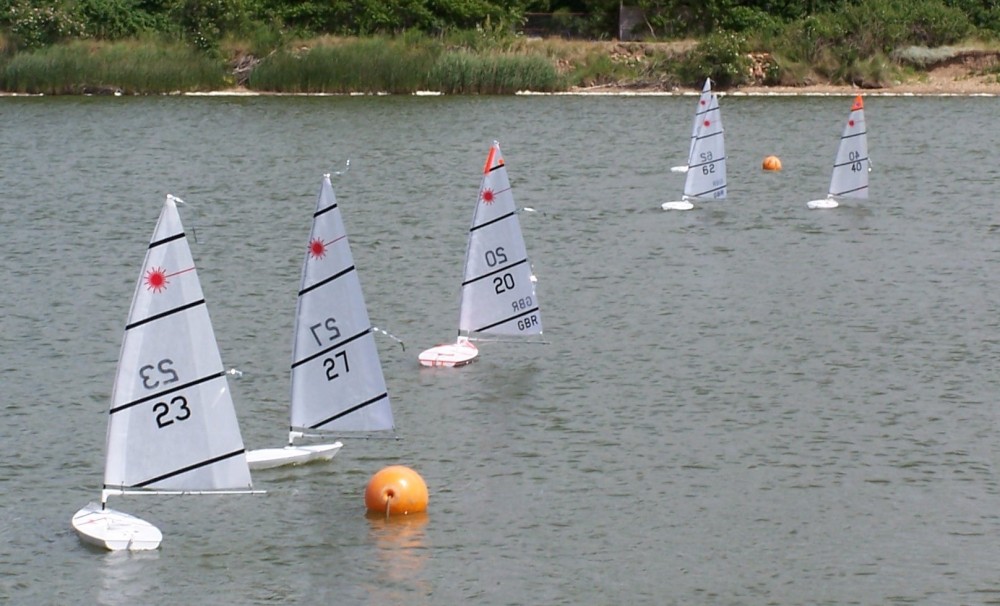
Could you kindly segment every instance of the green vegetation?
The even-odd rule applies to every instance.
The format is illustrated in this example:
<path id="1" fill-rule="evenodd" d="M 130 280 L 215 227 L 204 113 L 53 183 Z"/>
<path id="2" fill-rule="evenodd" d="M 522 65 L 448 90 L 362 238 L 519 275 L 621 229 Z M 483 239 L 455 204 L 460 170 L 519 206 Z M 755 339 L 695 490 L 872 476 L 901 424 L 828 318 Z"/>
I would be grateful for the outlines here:
<path id="1" fill-rule="evenodd" d="M 645 17 L 633 33 L 647 44 L 610 42 L 618 35 L 618 0 L 516 0 L 502 3 L 488 0 L 0 0 L 0 90 L 43 93 L 117 92 L 139 94 L 216 89 L 236 85 L 274 92 L 409 92 L 427 90 L 464 94 L 505 94 L 520 90 L 552 91 L 571 87 L 618 83 L 652 86 L 699 86 L 707 75 L 722 89 L 751 83 L 795 85 L 824 81 L 876 87 L 940 61 L 941 50 L 973 39 L 989 45 L 1000 35 L 1000 5 L 994 0 L 748 0 L 737 4 L 732 0 L 634 0 Z M 572 32 L 590 41 L 526 37 L 532 13 L 549 13 L 548 26 L 560 33 Z"/>

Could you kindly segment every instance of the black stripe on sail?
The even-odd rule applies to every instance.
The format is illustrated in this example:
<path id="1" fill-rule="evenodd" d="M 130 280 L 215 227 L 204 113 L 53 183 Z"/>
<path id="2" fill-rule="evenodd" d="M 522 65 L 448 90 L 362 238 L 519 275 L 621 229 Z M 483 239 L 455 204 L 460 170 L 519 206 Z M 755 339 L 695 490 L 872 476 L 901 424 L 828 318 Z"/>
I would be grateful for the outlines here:
<path id="1" fill-rule="evenodd" d="M 353 265 L 337 273 L 306 288 L 299 291 L 299 297 L 311 291 L 337 279 L 355 270 L 355 266 Z"/>
<path id="2" fill-rule="evenodd" d="M 481 275 L 466 281 L 462 285 L 463 287 L 487 277 L 510 270 L 510 269 L 522 264 L 527 263 L 527 259 L 526 258 L 522 260 Z"/>
<path id="3" fill-rule="evenodd" d="M 702 140 L 714 137 L 723 135 L 724 131 L 721 130 L 701 136 L 696 137 L 698 140 Z"/>
<path id="4" fill-rule="evenodd" d="M 858 133 L 854 133 L 842 136 L 842 140 L 866 135 L 866 131 L 863 131 Z"/>
<path id="5" fill-rule="evenodd" d="M 150 322 L 155 321 L 186 310 L 205 304 L 205 299 L 200 299 L 186 304 L 134 322 L 125 326 L 125 330 L 127 331 Z"/>
<path id="6" fill-rule="evenodd" d="M 503 324 L 531 314 L 536 312 L 540 309 L 537 306 L 531 309 L 486 326 L 479 328 L 470 332 L 484 332 L 490 329 Z"/>
<path id="7" fill-rule="evenodd" d="M 506 214 L 484 223 L 471 227 L 469 231 L 471 232 L 488 226 L 493 224 L 497 222 L 508 218 L 515 215 L 514 211 Z M 494 192 L 497 193 L 502 193 L 500 192 Z"/>
<path id="8" fill-rule="evenodd" d="M 867 161 L 869 157 L 866 157 L 853 160 L 849 160 L 849 161 L 834 165 L 834 168 L 837 168 L 851 165 L 855 163 Z"/>
<path id="9" fill-rule="evenodd" d="M 242 449 L 218 456 L 180 469 L 134 484 L 133 487 L 142 488 L 161 481 L 195 470 L 244 454 L 246 449 Z"/>
<path id="10" fill-rule="evenodd" d="M 322 209 L 320 209 L 314 212 L 313 218 L 319 217 L 320 215 L 338 208 L 338 204 L 335 203 L 331 205 Z"/>
<path id="11" fill-rule="evenodd" d="M 223 371 L 197 379 L 193 381 L 140 398 L 120 405 L 116 407 L 111 408 L 110 414 L 114 414 L 132 407 L 164 396 L 179 391 L 210 381 L 217 379 L 225 375 L 225 371 Z"/>
<path id="12" fill-rule="evenodd" d="M 706 162 L 699 163 L 690 165 L 689 170 L 700 167 L 717 163 L 726 159 L 725 156 L 721 158 L 715 158 Z"/>
<path id="13" fill-rule="evenodd" d="M 167 237 L 149 244 L 148 249 L 152 249 L 155 247 L 166 244 L 171 242 L 185 237 L 185 232 L 180 232 L 180 233 Z"/>
<path id="14" fill-rule="evenodd" d="M 724 185 L 719 187 L 708 190 L 694 194 L 692 194 L 688 197 L 695 198 L 701 198 L 718 191 L 724 190 L 726 186 Z"/>
<path id="15" fill-rule="evenodd" d="M 831 192 L 830 196 L 846 196 L 853 193 L 867 189 L 868 189 L 867 185 L 840 192 Z"/>
<path id="16" fill-rule="evenodd" d="M 501 169 L 501 168 L 505 168 L 505 163 L 501 162 L 497 164 L 497 165 L 490 168 L 489 171 L 490 172 Z"/>
<path id="17" fill-rule="evenodd" d="M 327 348 L 315 353 L 312 355 L 294 362 L 291 366 L 293 369 L 300 365 L 304 364 L 328 353 L 333 350 L 341 348 L 354 341 L 366 335 L 371 334 L 371 327 L 347 339 Z"/>
<path id="18" fill-rule="evenodd" d="M 388 394 L 384 392 L 377 396 L 359 404 L 336 414 L 309 427 L 311 429 L 317 429 L 338 419 L 378 402 L 387 398 Z"/>

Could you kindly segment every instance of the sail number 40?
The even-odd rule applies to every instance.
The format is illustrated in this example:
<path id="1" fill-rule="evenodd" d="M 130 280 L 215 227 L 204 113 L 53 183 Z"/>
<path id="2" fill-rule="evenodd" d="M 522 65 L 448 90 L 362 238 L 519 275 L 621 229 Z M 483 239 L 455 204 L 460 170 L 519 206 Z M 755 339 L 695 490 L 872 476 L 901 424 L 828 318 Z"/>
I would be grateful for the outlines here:
<path id="1" fill-rule="evenodd" d="M 851 163 L 851 172 L 861 172 L 863 168 L 861 153 L 857 151 L 850 151 L 849 154 L 849 160 Z"/>

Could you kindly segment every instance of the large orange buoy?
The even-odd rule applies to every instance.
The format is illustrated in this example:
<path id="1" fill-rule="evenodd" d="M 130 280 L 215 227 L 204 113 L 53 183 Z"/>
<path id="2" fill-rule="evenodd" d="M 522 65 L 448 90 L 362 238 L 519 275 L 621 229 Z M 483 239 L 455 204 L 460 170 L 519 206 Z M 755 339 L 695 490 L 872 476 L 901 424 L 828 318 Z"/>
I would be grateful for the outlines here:
<path id="1" fill-rule="evenodd" d="M 428 492 L 425 482 L 419 474 L 410 468 L 399 465 L 395 465 L 384 468 L 373 475 L 369 482 L 365 492 L 365 504 L 367 509 L 372 512 L 384 513 L 387 517 L 394 514 L 408 514 L 426 511 L 428 500 Z"/>
<path id="2" fill-rule="evenodd" d="M 782 168 L 781 162 L 779 158 L 775 156 L 771 155 L 766 157 L 763 161 L 762 166 L 763 170 L 768 171 L 780 171 Z"/>

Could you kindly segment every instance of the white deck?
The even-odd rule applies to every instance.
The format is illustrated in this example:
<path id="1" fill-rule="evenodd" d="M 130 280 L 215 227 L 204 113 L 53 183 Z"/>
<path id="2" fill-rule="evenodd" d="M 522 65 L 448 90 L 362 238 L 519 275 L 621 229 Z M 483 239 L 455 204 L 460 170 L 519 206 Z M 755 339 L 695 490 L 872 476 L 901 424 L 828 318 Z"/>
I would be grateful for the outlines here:
<path id="1" fill-rule="evenodd" d="M 268 469 L 288 465 L 297 465 L 316 461 L 331 460 L 342 447 L 342 443 L 338 441 L 331 444 L 325 444 L 293 446 L 286 446 L 282 448 L 274 448 L 254 450 L 246 452 L 247 461 L 251 470 Z"/>
<path id="2" fill-rule="evenodd" d="M 162 540 L 162 533 L 157 527 L 141 519 L 126 513 L 107 508 L 102 509 L 101 504 L 92 502 L 77 512 L 72 519 L 72 526 L 84 542 L 110 550 L 153 550 L 158 548 Z"/>
<path id="3" fill-rule="evenodd" d="M 462 366 L 471 363 L 478 355 L 478 348 L 472 343 L 466 340 L 460 340 L 454 343 L 439 345 L 424 351 L 418 357 L 420 364 L 426 367 L 453 367 Z"/>

